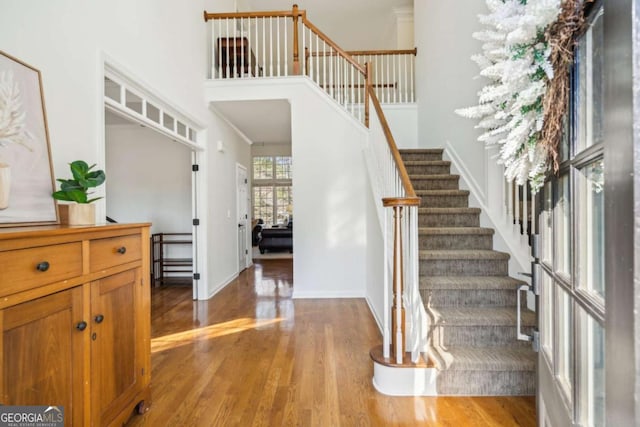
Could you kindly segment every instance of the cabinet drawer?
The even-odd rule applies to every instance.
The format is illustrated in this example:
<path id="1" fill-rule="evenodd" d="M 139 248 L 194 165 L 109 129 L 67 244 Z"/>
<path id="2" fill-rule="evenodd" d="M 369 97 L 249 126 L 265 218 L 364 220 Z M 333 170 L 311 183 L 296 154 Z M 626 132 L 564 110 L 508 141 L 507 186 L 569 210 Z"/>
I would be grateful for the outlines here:
<path id="1" fill-rule="evenodd" d="M 0 295 L 7 295 L 78 276 L 82 275 L 82 246 L 80 242 L 69 243 L 0 252 Z"/>
<path id="2" fill-rule="evenodd" d="M 128 235 L 102 239 L 92 240 L 90 243 L 90 272 L 96 272 L 111 267 L 141 259 L 141 235 Z"/>

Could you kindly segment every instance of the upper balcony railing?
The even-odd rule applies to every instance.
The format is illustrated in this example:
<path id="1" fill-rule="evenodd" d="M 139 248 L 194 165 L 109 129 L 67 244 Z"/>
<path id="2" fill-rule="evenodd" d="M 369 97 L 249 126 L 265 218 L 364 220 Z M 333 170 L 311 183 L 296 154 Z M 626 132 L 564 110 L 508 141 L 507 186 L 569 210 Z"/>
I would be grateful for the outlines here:
<path id="1" fill-rule="evenodd" d="M 371 62 L 370 74 L 377 97 L 384 103 L 400 103 L 415 102 L 414 66 L 416 50 L 363 51 L 345 52 L 307 18 L 305 11 L 294 5 L 291 11 L 248 12 L 238 13 L 204 13 L 204 19 L 211 22 L 211 79 L 239 79 L 307 75 L 333 98 L 363 122 L 365 114 L 362 107 L 366 97 L 366 82 L 365 62 Z"/>

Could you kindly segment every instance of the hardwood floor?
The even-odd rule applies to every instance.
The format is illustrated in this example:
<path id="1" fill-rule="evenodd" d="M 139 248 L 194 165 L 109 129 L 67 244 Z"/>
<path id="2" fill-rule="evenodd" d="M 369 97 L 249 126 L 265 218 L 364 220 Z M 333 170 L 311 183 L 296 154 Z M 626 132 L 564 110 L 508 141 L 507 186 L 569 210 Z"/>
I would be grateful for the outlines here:
<path id="1" fill-rule="evenodd" d="M 402 398 L 385 396 L 376 392 L 371 383 L 373 367 L 368 354 L 371 347 L 381 342 L 380 334 L 365 301 L 360 299 L 292 300 L 292 260 L 264 260 L 241 274 L 239 278 L 209 301 L 193 302 L 190 287 L 155 288 L 152 293 L 152 403 L 150 411 L 142 416 L 134 415 L 127 426 L 484 426 L 536 426 L 535 401 L 534 397 L 466 398 Z"/>

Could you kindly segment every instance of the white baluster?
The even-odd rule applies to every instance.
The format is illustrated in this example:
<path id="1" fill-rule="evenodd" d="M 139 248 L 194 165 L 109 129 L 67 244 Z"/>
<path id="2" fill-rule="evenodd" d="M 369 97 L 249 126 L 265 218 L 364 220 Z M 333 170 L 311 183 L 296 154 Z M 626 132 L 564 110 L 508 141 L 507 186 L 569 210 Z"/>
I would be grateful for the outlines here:
<path id="1" fill-rule="evenodd" d="M 383 260 L 384 290 L 383 326 L 383 358 L 390 358 L 390 321 L 389 317 L 390 309 L 390 302 L 389 291 L 390 287 L 389 280 L 389 265 L 388 260 L 389 256 L 388 252 L 388 229 L 389 217 L 388 213 L 389 209 L 385 207 L 384 212 L 384 217 L 383 224 L 384 228 L 383 233 Z"/>
<path id="2" fill-rule="evenodd" d="M 523 208 L 522 213 L 522 234 L 527 236 L 528 232 L 528 209 L 527 190 L 527 186 L 526 184 L 522 186 L 521 185 L 523 192 L 523 197 L 522 204 Z"/>
<path id="3" fill-rule="evenodd" d="M 242 77 L 246 77 L 245 66 L 245 60 L 246 48 L 249 46 L 245 46 L 244 39 L 244 27 L 243 25 L 244 21 L 242 17 L 240 19 L 240 30 L 239 39 L 241 46 L 241 59 L 240 76 Z M 247 43 L 248 45 L 248 40 Z"/>
<path id="4" fill-rule="evenodd" d="M 231 54 L 231 48 L 230 44 L 231 40 L 229 36 L 229 20 L 230 22 L 229 18 L 225 19 L 226 23 L 226 28 L 225 39 L 226 43 L 223 45 L 225 45 L 226 53 L 225 51 L 226 57 L 226 77 L 229 78 L 233 78 L 230 67 L 231 57 L 230 52 Z"/>
<path id="5" fill-rule="evenodd" d="M 280 17 L 276 17 L 276 35 L 277 33 L 276 42 L 276 46 L 277 54 L 276 58 L 277 66 L 277 75 L 279 78 L 282 74 L 281 73 L 281 63 L 280 48 L 281 44 L 280 35 Z"/>
<path id="6" fill-rule="evenodd" d="M 302 58 L 302 74 L 306 76 L 308 72 L 307 67 L 307 61 L 306 52 L 307 54 L 306 45 L 306 29 L 304 25 L 305 24 L 301 24 L 302 28 L 302 49 L 300 53 L 300 55 Z M 295 28 L 292 30 L 295 31 Z"/>
<path id="7" fill-rule="evenodd" d="M 391 102 L 397 103 L 398 88 L 397 85 L 398 81 L 397 80 L 397 65 L 396 56 L 394 55 L 388 55 L 389 58 L 391 62 L 392 72 L 393 76 L 392 80 L 393 94 L 393 101 Z"/>
<path id="8" fill-rule="evenodd" d="M 411 102 L 415 102 L 416 98 L 415 97 L 415 84 L 414 77 L 415 59 L 414 55 L 410 55 L 410 86 Z"/>
<path id="9" fill-rule="evenodd" d="M 267 60 L 268 60 L 266 52 L 266 19 L 264 16 L 262 19 L 261 17 L 262 31 L 262 63 L 264 64 L 262 67 L 262 72 L 263 76 L 267 76 Z"/>
<path id="10" fill-rule="evenodd" d="M 326 47 L 326 43 L 323 38 L 322 44 L 323 42 L 322 53 L 322 74 L 323 84 L 324 90 L 328 93 L 329 93 L 329 89 L 327 85 L 327 64 Z"/>
<path id="11" fill-rule="evenodd" d="M 287 18 L 283 18 L 284 26 L 284 75 L 287 76 L 289 75 L 288 70 L 288 47 L 289 43 L 287 31 L 288 26 L 288 22 Z"/>
<path id="12" fill-rule="evenodd" d="M 317 81 L 316 81 L 318 85 L 321 85 L 320 66 L 320 60 L 318 56 L 319 52 L 319 37 L 318 35 L 314 33 L 316 42 L 315 56 L 316 64 L 316 77 Z M 314 54 L 312 51 L 312 55 Z"/>
<path id="13" fill-rule="evenodd" d="M 330 48 L 329 67 L 329 76 L 330 94 L 332 98 L 335 98 L 334 91 L 334 72 L 333 74 L 334 60 L 333 62 L 334 53 L 333 48 Z"/>
<path id="14" fill-rule="evenodd" d="M 273 78 L 273 59 L 274 55 L 273 42 L 273 18 L 269 16 L 269 70 L 269 76 Z"/>

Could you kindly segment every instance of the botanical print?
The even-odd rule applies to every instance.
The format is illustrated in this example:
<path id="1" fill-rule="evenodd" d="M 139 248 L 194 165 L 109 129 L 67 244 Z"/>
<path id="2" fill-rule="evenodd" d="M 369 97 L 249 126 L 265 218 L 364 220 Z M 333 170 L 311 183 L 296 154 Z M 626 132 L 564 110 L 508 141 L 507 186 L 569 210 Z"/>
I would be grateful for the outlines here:
<path id="1" fill-rule="evenodd" d="M 53 188 L 45 112 L 41 93 L 40 76 L 38 71 L 0 52 L 0 226 L 55 222 L 57 219 L 55 203 L 51 196 Z"/>

